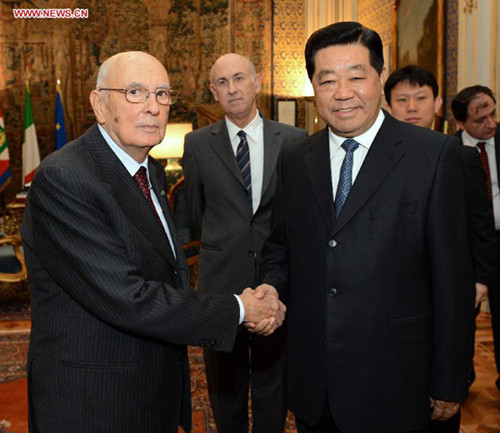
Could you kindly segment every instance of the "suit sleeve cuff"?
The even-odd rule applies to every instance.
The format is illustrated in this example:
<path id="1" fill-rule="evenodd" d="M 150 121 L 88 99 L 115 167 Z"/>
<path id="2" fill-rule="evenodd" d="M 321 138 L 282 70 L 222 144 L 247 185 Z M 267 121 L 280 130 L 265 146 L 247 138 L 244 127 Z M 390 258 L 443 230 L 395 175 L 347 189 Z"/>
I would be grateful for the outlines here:
<path id="1" fill-rule="evenodd" d="M 234 295 L 238 301 L 240 314 L 239 319 L 239 323 L 240 325 L 244 322 L 243 321 L 245 314 L 245 309 L 243 303 L 239 297 L 238 295 Z"/>

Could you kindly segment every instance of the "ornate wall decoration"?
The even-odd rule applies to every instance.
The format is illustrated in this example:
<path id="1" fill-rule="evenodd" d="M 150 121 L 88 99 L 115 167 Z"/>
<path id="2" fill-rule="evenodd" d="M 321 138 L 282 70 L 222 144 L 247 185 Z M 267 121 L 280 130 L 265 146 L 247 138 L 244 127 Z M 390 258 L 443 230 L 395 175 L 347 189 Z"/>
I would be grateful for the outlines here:
<path id="1" fill-rule="evenodd" d="M 444 117 L 448 124 L 447 132 L 451 133 L 455 131 L 456 127 L 451 109 L 451 102 L 458 91 L 457 87 L 458 73 L 458 24 L 459 20 L 458 15 L 458 0 L 447 0 L 446 5 L 446 26 L 445 51 L 445 78 L 444 82 L 446 82 L 444 98 Z"/>
<path id="2" fill-rule="evenodd" d="M 394 0 L 358 0 L 357 5 L 357 20 L 365 26 L 374 30 L 380 35 L 384 46 L 390 44 L 392 41 L 392 11 Z"/>
<path id="3" fill-rule="evenodd" d="M 268 118 L 271 114 L 272 73 L 271 69 L 272 19 L 272 11 L 271 0 L 230 0 L 231 15 L 230 34 L 230 42 L 231 50 L 249 57 L 255 64 L 256 69 L 262 76 L 263 85 L 259 96 L 258 103 L 259 108 Z"/>
<path id="4" fill-rule="evenodd" d="M 307 36 L 305 33 L 305 12 L 303 0 L 275 0 L 273 14 L 274 18 L 273 31 L 273 95 L 277 98 L 300 97 L 305 95 L 306 84 L 308 80 L 305 68 L 304 51 Z"/>
<path id="5" fill-rule="evenodd" d="M 210 68 L 218 56 L 233 50 L 252 58 L 263 77 L 264 85 L 258 105 L 268 117 L 271 111 L 272 71 L 272 0 L 110 0 L 105 2 L 98 0 L 64 0 L 29 0 L 0 0 L 0 104 L 4 113 L 13 173 L 13 180 L 5 192 L 7 203 L 21 187 L 21 147 L 24 111 L 24 83 L 26 71 L 31 75 L 31 99 L 42 159 L 54 149 L 55 84 L 58 77 L 61 81 L 66 122 L 69 139 L 79 136 L 95 121 L 88 97 L 90 91 L 94 88 L 98 70 L 103 61 L 117 52 L 128 50 L 149 51 L 167 66 L 172 87 L 181 92 L 182 98 L 171 110 L 170 120 L 174 122 L 189 121 L 197 125 L 196 107 L 202 105 L 218 113 L 216 104 L 208 88 Z M 79 8 L 89 10 L 89 19 L 14 19 L 11 7 L 30 8 L 36 6 L 43 8 Z"/>

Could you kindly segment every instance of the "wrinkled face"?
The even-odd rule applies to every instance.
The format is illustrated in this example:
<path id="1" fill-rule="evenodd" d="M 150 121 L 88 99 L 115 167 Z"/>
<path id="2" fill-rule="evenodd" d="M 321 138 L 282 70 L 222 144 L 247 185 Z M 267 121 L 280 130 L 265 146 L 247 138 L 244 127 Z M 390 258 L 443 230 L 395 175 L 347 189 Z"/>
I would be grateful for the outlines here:
<path id="1" fill-rule="evenodd" d="M 431 128 L 433 123 L 435 115 L 439 110 L 443 101 L 439 96 L 435 98 L 432 90 L 430 86 L 414 86 L 407 82 L 400 82 L 392 89 L 390 97 L 391 102 L 390 106 L 391 114 L 397 119 L 404 122 L 410 123 L 427 128 Z"/>
<path id="2" fill-rule="evenodd" d="M 479 140 L 486 140 L 494 136 L 497 128 L 496 115 L 496 109 L 494 101 L 488 94 L 481 93 L 469 102 L 467 120 L 464 122 L 457 121 L 458 126 L 473 137 Z"/>
<path id="3" fill-rule="evenodd" d="M 261 77 L 259 73 L 252 76 L 251 65 L 245 57 L 235 54 L 228 54 L 219 58 L 214 65 L 211 72 L 211 81 L 210 88 L 214 96 L 215 100 L 219 102 L 224 111 L 231 120 L 240 127 L 246 126 L 256 115 L 256 98 L 261 86 Z"/>
<path id="4" fill-rule="evenodd" d="M 374 123 L 380 110 L 383 84 L 383 79 L 371 65 L 369 57 L 369 50 L 360 44 L 355 44 L 331 46 L 318 50 L 315 56 L 315 69 L 312 81 L 318 113 L 329 126 L 333 132 L 342 137 L 355 137 L 367 131 Z"/>
<path id="5" fill-rule="evenodd" d="M 112 91 L 100 91 L 94 90 L 91 95 L 91 102 L 98 121 L 116 143 L 137 161 L 142 162 L 151 148 L 162 140 L 165 134 L 170 106 L 158 104 L 155 94 L 157 90 L 170 88 L 167 72 L 160 62 L 153 57 L 145 53 L 134 53 L 134 55 L 118 56 L 110 66 L 103 88 L 144 89 L 152 92 L 144 103 L 134 103 L 128 102 L 123 93 Z"/>

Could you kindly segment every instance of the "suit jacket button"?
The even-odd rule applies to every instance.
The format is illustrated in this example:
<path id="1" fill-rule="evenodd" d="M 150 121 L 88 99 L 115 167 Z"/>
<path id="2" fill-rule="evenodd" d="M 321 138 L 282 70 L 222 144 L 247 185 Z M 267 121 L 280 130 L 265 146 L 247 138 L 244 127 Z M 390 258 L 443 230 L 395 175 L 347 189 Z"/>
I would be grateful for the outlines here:
<path id="1" fill-rule="evenodd" d="M 338 294 L 338 290 L 335 288 L 330 288 L 328 294 L 330 295 L 328 296 L 334 297 Z"/>
<path id="2" fill-rule="evenodd" d="M 332 239 L 333 240 L 329 240 L 328 243 L 329 247 L 334 248 L 337 246 L 337 241 L 336 241 Z"/>
<path id="3" fill-rule="evenodd" d="M 248 255 L 251 257 L 255 258 L 256 256 L 256 255 L 255 251 L 251 250 L 249 252 L 248 250 Z"/>
<path id="4" fill-rule="evenodd" d="M 251 226 L 253 227 L 257 224 L 256 223 L 253 219 L 251 222 Z"/>

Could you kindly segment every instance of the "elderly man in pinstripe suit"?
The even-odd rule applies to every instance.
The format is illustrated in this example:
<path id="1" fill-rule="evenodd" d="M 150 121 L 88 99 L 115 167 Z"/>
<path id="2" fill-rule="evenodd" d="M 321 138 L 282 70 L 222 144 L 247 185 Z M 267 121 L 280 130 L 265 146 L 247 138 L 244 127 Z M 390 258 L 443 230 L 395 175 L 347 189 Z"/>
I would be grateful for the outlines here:
<path id="1" fill-rule="evenodd" d="M 98 75 L 97 86 L 89 97 L 98 122 L 82 136 L 50 156 L 40 165 L 30 190 L 22 230 L 32 294 L 32 333 L 28 359 L 30 432 L 54 433 L 117 432 L 176 433 L 179 425 L 190 432 L 190 388 L 187 344 L 227 351 L 232 349 L 239 324 L 243 321 L 260 322 L 258 329 L 265 333 L 271 333 L 283 320 L 284 308 L 272 294 L 257 298 L 249 288 L 239 296 L 197 294 L 188 290 L 187 267 L 175 231 L 165 194 L 165 175 L 161 165 L 148 156 L 148 151 L 163 138 L 174 93 L 170 88 L 166 69 L 153 57 L 143 52 L 126 52 L 112 57 L 103 64 Z"/>

